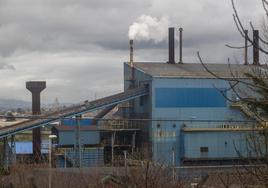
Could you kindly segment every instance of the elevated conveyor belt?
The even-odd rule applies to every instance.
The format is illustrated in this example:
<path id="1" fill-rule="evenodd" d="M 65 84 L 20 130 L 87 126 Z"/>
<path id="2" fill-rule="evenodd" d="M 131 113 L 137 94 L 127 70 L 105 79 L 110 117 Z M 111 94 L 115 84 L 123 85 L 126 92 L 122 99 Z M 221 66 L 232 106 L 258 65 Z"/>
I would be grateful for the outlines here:
<path id="1" fill-rule="evenodd" d="M 143 96 L 148 95 L 149 92 L 147 88 L 141 87 L 143 88 L 136 88 L 128 90 L 124 92 L 93 101 L 90 102 L 86 101 L 84 103 L 69 107 L 59 111 L 48 114 L 46 114 L 42 116 L 38 119 L 29 120 L 22 122 L 9 126 L 0 128 L 0 138 L 6 137 L 7 136 L 16 134 L 16 133 L 42 126 L 46 125 L 53 122 L 57 121 L 63 118 L 73 117 L 74 116 L 97 110 L 101 108 L 103 108 L 118 104 L 124 102 Z"/>

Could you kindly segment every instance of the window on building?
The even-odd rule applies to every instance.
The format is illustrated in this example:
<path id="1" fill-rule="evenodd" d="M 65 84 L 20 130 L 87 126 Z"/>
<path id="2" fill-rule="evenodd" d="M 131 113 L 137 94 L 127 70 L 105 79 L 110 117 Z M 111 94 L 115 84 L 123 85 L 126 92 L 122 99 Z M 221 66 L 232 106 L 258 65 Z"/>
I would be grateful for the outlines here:
<path id="1" fill-rule="evenodd" d="M 208 147 L 200 147 L 200 157 L 203 158 L 207 158 L 208 156 Z"/>
<path id="2" fill-rule="evenodd" d="M 207 153 L 208 151 L 208 147 L 200 147 L 200 152 L 203 153 Z"/>

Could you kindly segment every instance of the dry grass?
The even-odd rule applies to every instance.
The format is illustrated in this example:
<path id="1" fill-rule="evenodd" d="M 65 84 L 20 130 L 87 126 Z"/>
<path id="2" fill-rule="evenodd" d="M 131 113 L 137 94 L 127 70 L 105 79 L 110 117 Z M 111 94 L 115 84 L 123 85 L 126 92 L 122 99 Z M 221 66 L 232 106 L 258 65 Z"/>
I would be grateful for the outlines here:
<path id="1" fill-rule="evenodd" d="M 52 169 L 52 187 L 55 188 L 88 188 L 99 188 L 107 187 L 122 188 L 134 187 L 145 188 L 162 188 L 166 187 L 171 188 L 177 188 L 182 187 L 182 184 L 177 181 L 173 181 L 172 177 L 168 171 L 162 166 L 156 166 L 149 162 L 147 162 L 137 167 L 128 169 L 127 174 L 121 171 L 118 175 L 106 175 L 92 171 L 80 169 Z M 19 165 L 13 166 L 10 170 L 10 175 L 1 177 L 0 187 L 7 188 L 36 188 L 34 187 L 43 188 L 48 188 L 48 174 L 49 172 L 46 164 L 39 165 L 35 164 L 33 165 Z"/>

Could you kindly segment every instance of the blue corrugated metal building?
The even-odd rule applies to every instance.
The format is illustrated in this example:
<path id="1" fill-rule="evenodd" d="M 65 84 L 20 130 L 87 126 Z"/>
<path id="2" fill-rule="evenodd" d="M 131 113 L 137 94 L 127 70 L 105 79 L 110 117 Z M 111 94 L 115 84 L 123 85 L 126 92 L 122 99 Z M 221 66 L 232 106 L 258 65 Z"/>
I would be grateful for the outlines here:
<path id="1" fill-rule="evenodd" d="M 79 131 L 80 129 L 80 141 L 81 147 L 80 151 L 81 155 L 81 166 L 85 167 L 96 166 L 100 166 L 104 165 L 104 148 L 100 144 L 100 132 L 95 125 L 92 124 L 92 119 L 84 118 L 78 120 L 71 118 L 69 119 L 65 119 L 61 121 L 61 124 L 53 127 L 53 134 L 57 134 L 57 155 L 58 157 L 56 162 L 58 167 L 72 167 L 76 165 L 76 161 L 79 155 L 76 153 L 75 146 L 77 143 L 77 126 L 80 126 Z"/>
<path id="2" fill-rule="evenodd" d="M 61 146 L 70 145 L 74 145 L 76 142 L 76 131 L 75 126 L 58 126 L 56 127 L 55 127 L 57 131 L 58 141 L 58 145 Z M 80 136 L 81 144 L 84 145 L 96 145 L 100 143 L 100 132 L 96 129 L 95 125 L 94 127 L 88 126 L 81 126 L 80 131 Z"/>
<path id="3" fill-rule="evenodd" d="M 140 86 L 144 85 L 150 88 L 150 96 L 143 97 L 138 99 L 134 102 L 133 112 L 139 114 L 144 113 L 148 114 L 148 118 L 153 120 L 149 124 L 149 142 L 151 146 L 152 157 L 154 161 L 172 164 L 174 155 L 176 165 L 183 165 L 184 162 L 190 161 L 213 160 L 220 161 L 238 158 L 237 149 L 243 153 L 247 152 L 245 137 L 250 131 L 250 127 L 254 123 L 241 111 L 232 107 L 230 102 L 223 96 L 225 95 L 235 100 L 237 96 L 229 89 L 229 83 L 224 80 L 217 79 L 207 72 L 201 64 L 193 64 L 189 63 L 179 64 L 157 63 L 134 63 L 135 79 L 135 85 Z M 225 64 L 211 64 L 207 65 L 210 70 L 223 77 L 231 77 L 230 66 Z M 124 87 L 126 91 L 129 88 L 131 76 L 131 67 L 129 63 L 124 63 Z M 231 70 L 241 72 L 249 69 L 251 66 L 237 65 L 231 65 Z"/>
<path id="4" fill-rule="evenodd" d="M 71 118 L 70 119 L 66 119 L 62 120 L 60 125 L 54 126 L 54 132 L 57 136 L 57 143 L 59 147 L 70 146 L 74 146 L 76 142 L 76 129 L 79 123 L 80 126 L 80 137 L 81 145 L 98 145 L 100 142 L 100 133 L 97 129 L 96 125 L 92 125 L 92 119 L 84 118 L 79 120 L 79 122 L 75 119 Z"/>

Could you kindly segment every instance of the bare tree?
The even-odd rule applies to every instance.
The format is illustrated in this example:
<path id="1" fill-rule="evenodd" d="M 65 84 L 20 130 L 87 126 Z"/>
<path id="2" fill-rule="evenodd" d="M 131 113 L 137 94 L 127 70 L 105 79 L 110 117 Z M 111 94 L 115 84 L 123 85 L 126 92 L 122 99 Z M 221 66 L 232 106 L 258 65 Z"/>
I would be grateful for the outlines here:
<path id="1" fill-rule="evenodd" d="M 249 179 L 256 184 L 260 186 L 268 187 L 268 126 L 267 122 L 268 118 L 268 67 L 265 62 L 261 64 L 252 63 L 255 65 L 246 65 L 243 71 L 236 69 L 228 62 L 229 66 L 230 75 L 228 78 L 219 76 L 208 68 L 210 67 L 204 63 L 199 52 L 197 54 L 200 62 L 206 70 L 208 72 L 216 78 L 223 80 L 229 83 L 229 90 L 234 93 L 236 97 L 235 99 L 231 98 L 223 92 L 222 93 L 224 97 L 232 103 L 239 103 L 240 107 L 248 110 L 250 116 L 256 120 L 257 124 L 255 127 L 252 127 L 252 132 L 246 136 L 247 150 L 247 155 L 236 149 L 237 153 L 241 160 L 247 164 L 242 171 L 237 169 L 237 177 L 240 179 L 241 185 L 250 184 L 248 181 Z M 233 48 L 247 48 L 248 46 L 252 46 L 261 52 L 266 58 L 268 54 L 268 27 L 265 23 L 262 30 L 264 34 L 258 38 L 260 43 L 255 41 L 253 37 L 252 38 L 248 36 L 248 32 L 245 28 L 236 8 L 234 0 L 231 0 L 233 11 L 233 19 L 236 27 L 242 38 L 245 39 L 245 46 L 239 47 L 235 47 L 228 45 L 226 46 Z M 268 20 L 268 0 L 261 0 L 266 20 Z M 225 187 L 229 187 L 229 176 L 224 177 L 220 176 L 218 177 L 225 186 Z M 249 22 L 250 28 L 254 33 L 255 27 L 252 22 Z"/>

